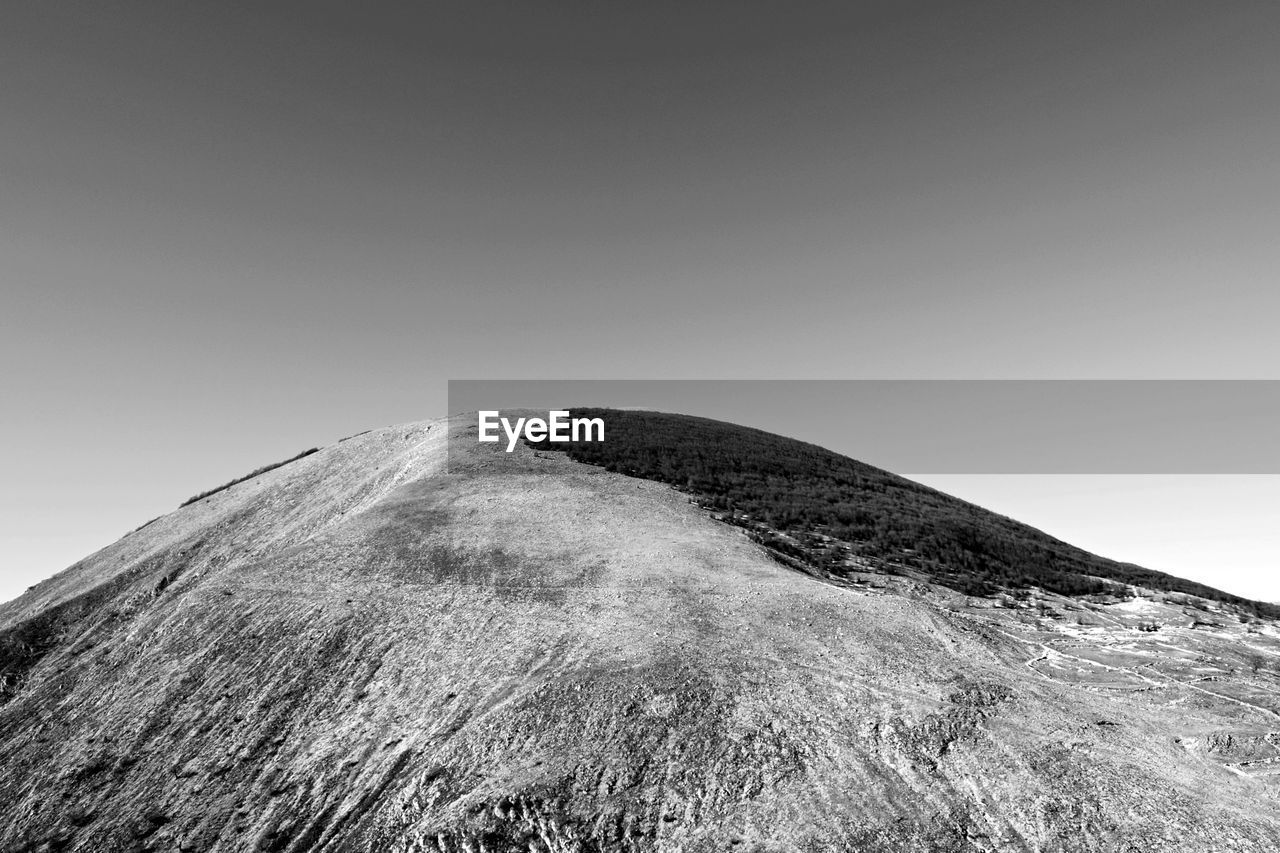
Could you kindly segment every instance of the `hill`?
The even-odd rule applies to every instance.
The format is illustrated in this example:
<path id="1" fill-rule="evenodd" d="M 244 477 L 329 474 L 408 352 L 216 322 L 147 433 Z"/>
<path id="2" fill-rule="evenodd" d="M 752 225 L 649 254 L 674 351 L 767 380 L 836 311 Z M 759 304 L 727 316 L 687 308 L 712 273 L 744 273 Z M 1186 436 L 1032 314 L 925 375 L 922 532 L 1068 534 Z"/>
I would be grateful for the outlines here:
<path id="1" fill-rule="evenodd" d="M 871 567 L 839 583 L 783 567 L 742 528 L 718 522 L 679 490 L 522 446 L 511 454 L 465 441 L 447 457 L 445 433 L 466 439 L 474 418 L 376 429 L 230 485 L 158 519 L 0 607 L 0 850 L 421 853 L 970 853 L 1267 850 L 1280 834 L 1275 804 L 1280 756 L 1280 636 L 1271 623 L 1244 623 L 1217 602 L 1144 592 L 1113 604 L 1031 590 L 1025 600 L 984 599 Z"/>

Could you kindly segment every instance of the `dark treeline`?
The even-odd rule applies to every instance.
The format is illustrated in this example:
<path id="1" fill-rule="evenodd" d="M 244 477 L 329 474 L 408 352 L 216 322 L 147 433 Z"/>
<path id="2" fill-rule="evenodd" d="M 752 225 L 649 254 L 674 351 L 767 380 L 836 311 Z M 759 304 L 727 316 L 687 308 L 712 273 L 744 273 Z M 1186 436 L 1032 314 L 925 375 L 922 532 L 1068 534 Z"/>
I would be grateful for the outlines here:
<path id="1" fill-rule="evenodd" d="M 605 442 L 537 443 L 539 449 L 567 452 L 573 459 L 623 474 L 672 484 L 742 526 L 760 525 L 793 537 L 823 534 L 850 545 L 855 555 L 922 571 L 937 583 L 971 594 L 989 594 L 1000 588 L 1014 590 L 1035 586 L 1069 596 L 1122 591 L 1120 583 L 1194 595 L 1236 605 L 1261 616 L 1280 617 L 1280 606 L 1250 601 L 1195 582 L 1093 555 L 1023 524 L 893 474 L 813 445 L 746 427 L 695 417 L 660 413 L 586 408 L 572 410 L 573 417 L 604 417 Z M 834 565 L 841 560 L 839 548 L 833 543 L 828 554 L 808 548 L 803 555 L 811 563 Z"/>
<path id="2" fill-rule="evenodd" d="M 179 504 L 179 508 L 184 507 L 265 473 L 318 452 L 319 448 L 310 448 L 282 461 L 265 465 L 245 475 L 238 477 L 212 489 L 196 494 Z"/>

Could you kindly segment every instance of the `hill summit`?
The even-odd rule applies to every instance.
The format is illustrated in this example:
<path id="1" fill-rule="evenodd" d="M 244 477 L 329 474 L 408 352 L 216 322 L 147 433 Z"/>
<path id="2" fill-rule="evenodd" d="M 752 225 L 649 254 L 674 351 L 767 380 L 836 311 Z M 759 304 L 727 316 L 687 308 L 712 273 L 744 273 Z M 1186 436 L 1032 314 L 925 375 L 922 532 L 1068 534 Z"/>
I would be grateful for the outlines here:
<path id="1" fill-rule="evenodd" d="M 634 433 L 608 460 L 520 445 L 512 454 L 468 440 L 475 416 L 375 429 L 211 490 L 0 607 L 0 849 L 15 851 L 436 851 L 440 853 L 967 851 L 1268 850 L 1280 835 L 1275 807 L 1280 756 L 1280 634 L 1266 614 L 1229 599 L 1153 584 L 1012 522 L 818 448 L 714 423 L 637 413 Z M 656 431 L 653 419 L 718 436 L 700 465 L 694 449 Z M 955 540 L 986 562 L 958 566 L 942 547 Z M 1038 580 L 1079 576 L 1105 585 L 1081 591 Z M 967 571 L 985 584 L 975 595 L 960 582 Z"/>

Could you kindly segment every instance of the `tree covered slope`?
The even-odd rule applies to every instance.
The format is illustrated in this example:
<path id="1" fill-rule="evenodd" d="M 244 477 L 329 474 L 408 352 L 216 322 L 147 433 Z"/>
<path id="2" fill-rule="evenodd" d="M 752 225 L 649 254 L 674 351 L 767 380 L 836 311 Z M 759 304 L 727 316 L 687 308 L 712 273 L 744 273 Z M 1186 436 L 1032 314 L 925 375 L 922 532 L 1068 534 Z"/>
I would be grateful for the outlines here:
<path id="1" fill-rule="evenodd" d="M 1029 526 L 883 470 L 808 443 L 733 424 L 696 417 L 655 412 L 583 408 L 572 410 L 573 417 L 600 417 L 606 420 L 605 442 L 537 443 L 538 448 L 565 451 L 571 458 L 631 476 L 668 483 L 692 495 L 728 520 L 761 530 L 790 534 L 786 539 L 766 536 L 764 541 L 787 556 L 837 574 L 851 556 L 920 571 L 936 582 L 970 594 L 987 594 L 999 588 L 1017 590 L 1033 586 L 1068 595 L 1125 591 L 1121 584 L 1184 593 L 1232 604 L 1261 616 L 1280 617 L 1280 606 L 1247 600 L 1201 584 L 1142 567 L 1106 559 L 1070 545 Z"/>

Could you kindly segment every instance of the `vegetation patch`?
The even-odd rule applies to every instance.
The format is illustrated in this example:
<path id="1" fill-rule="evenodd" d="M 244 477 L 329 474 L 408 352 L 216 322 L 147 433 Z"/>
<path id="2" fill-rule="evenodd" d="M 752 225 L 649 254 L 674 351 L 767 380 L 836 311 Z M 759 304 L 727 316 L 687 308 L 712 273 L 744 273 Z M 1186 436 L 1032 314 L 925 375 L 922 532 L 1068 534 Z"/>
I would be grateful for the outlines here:
<path id="1" fill-rule="evenodd" d="M 249 473 L 214 488 L 195 495 L 182 502 L 178 508 L 184 507 L 243 482 L 280 467 L 310 455 L 318 452 L 319 448 L 310 448 L 282 461 L 263 466 Z"/>
<path id="2" fill-rule="evenodd" d="M 566 452 L 573 459 L 627 475 L 667 483 L 685 492 L 724 521 L 743 527 L 787 564 L 801 563 L 833 577 L 867 563 L 886 571 L 914 571 L 939 584 L 973 596 L 1034 586 L 1064 595 L 1127 594 L 1127 585 L 1178 592 L 1223 602 L 1260 616 L 1280 617 L 1280 606 L 1248 600 L 1201 584 L 1142 567 L 1101 558 L 1016 521 L 883 470 L 811 444 L 746 427 L 708 419 L 654 412 L 574 408 L 573 417 L 601 417 L 606 423 L 605 441 L 554 443 L 525 441 L 537 449 Z"/>

